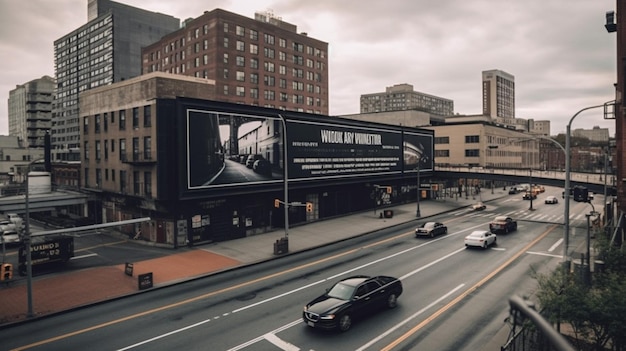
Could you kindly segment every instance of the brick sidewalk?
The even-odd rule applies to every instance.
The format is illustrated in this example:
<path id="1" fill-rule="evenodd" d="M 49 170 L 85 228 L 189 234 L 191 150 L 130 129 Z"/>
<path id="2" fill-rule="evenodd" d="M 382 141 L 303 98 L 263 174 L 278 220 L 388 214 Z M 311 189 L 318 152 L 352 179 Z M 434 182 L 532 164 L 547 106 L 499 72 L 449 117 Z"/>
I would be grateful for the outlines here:
<path id="1" fill-rule="evenodd" d="M 241 262 L 231 258 L 200 249 L 178 254 L 168 255 L 160 258 L 137 262 L 133 263 L 133 277 L 125 275 L 125 265 L 92 268 L 32 281 L 32 300 L 35 317 L 51 314 L 135 293 L 139 290 L 138 285 L 138 274 L 153 272 L 153 286 L 158 286 L 165 283 L 173 283 L 212 272 L 218 271 L 239 265 Z M 27 285 L 3 286 L 0 290 L 0 325 L 13 323 L 25 320 L 27 316 Z"/>

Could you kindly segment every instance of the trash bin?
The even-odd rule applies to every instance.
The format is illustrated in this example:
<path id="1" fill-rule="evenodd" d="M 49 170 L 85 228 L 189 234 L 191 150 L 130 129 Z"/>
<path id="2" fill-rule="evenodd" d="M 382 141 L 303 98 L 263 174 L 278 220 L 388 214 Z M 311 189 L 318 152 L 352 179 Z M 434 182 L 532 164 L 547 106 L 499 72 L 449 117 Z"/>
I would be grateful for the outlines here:
<path id="1" fill-rule="evenodd" d="M 287 252 L 288 252 L 288 239 L 284 237 L 283 238 L 277 239 L 274 244 L 274 254 L 276 255 L 283 254 Z"/>

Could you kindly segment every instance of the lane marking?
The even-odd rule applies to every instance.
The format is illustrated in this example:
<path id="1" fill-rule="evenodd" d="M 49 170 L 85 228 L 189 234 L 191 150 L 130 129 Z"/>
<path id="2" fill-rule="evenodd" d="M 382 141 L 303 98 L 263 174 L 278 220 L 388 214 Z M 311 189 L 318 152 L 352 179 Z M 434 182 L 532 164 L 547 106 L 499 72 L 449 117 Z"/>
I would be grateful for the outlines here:
<path id="1" fill-rule="evenodd" d="M 415 326 L 395 340 L 385 347 L 380 350 L 383 351 L 389 351 L 391 350 L 410 337 L 437 318 L 445 312 L 460 302 L 476 290 L 484 285 L 530 249 L 533 246 L 546 237 L 550 233 L 558 226 L 554 225 L 542 234 L 529 243 L 497 268 L 446 305 L 441 308 L 423 321 Z"/>
<path id="2" fill-rule="evenodd" d="M 274 334 L 273 333 L 269 333 L 263 336 L 269 342 L 276 346 L 285 351 L 298 351 L 301 349 L 296 346 L 281 339 Z"/>
<path id="3" fill-rule="evenodd" d="M 71 260 L 86 258 L 96 256 L 98 256 L 98 254 L 94 253 L 90 253 L 92 254 L 87 254 L 79 256 L 74 256 L 69 259 Z"/>
<path id="4" fill-rule="evenodd" d="M 17 351 L 35 347 L 47 344 L 106 327 L 167 310 L 238 289 L 300 270 L 342 257 L 367 248 L 372 248 L 397 239 L 407 236 L 414 235 L 414 231 L 410 231 L 376 242 L 353 249 L 299 266 L 228 287 L 174 303 L 162 306 L 92 326 L 25 345 L 12 349 Z M 408 252 L 446 238 L 452 235 L 456 235 L 485 225 L 484 223 L 472 227 L 466 228 L 456 233 L 435 239 L 399 252 L 388 257 L 389 258 Z M 319 281 L 318 284 L 325 281 L 364 267 L 370 264 L 366 264 L 361 266 Z M 244 307 L 235 311 L 242 311 L 251 307 Z M 372 264 L 382 261 L 382 258 L 371 263 Z M 266 301 L 254 304 L 255 306 L 271 300 Z M 200 322 L 202 325 L 211 319 Z M 149 340 L 153 341 L 160 338 L 158 337 Z"/>
<path id="5" fill-rule="evenodd" d="M 359 348 L 355 351 L 361 351 L 366 349 L 390 334 L 399 328 L 403 326 L 420 315 L 428 310 L 437 304 L 446 299 L 453 294 L 458 290 L 465 286 L 465 284 L 461 284 L 447 293 L 407 318 L 386 331 Z"/>
<path id="6" fill-rule="evenodd" d="M 551 252 L 555 250 L 564 240 L 562 237 L 561 239 L 557 240 L 548 250 L 548 252 Z"/>

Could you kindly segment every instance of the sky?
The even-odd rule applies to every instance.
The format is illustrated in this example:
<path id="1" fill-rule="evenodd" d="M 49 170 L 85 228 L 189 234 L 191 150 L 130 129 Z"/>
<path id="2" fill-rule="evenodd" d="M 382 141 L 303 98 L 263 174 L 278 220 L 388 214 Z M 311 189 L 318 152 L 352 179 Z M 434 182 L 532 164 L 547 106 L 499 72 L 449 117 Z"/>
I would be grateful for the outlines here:
<path id="1" fill-rule="evenodd" d="M 608 33 L 604 27 L 606 11 L 615 10 L 615 0 L 342 0 L 201 0 L 182 1 L 166 0 L 118 0 L 124 4 L 174 16 L 182 20 L 199 16 L 218 7 L 253 19 L 255 12 L 270 12 L 285 21 L 297 26 L 298 31 L 329 44 L 329 115 L 357 114 L 360 110 L 359 101 L 361 94 L 379 93 L 396 84 L 411 84 L 415 91 L 453 100 L 455 114 L 482 114 L 482 71 L 496 69 L 512 74 L 515 78 L 516 118 L 551 121 L 551 135 L 563 134 L 572 117 L 581 109 L 614 100 L 616 76 L 616 33 Z M 0 135 L 8 135 L 8 93 L 17 86 L 46 75 L 54 77 L 54 41 L 87 23 L 87 0 L 0 0 L 0 59 L 4 68 L 0 73 Z M 602 107 L 581 113 L 571 122 L 571 129 L 609 128 L 610 135 L 614 136 L 615 120 L 604 120 Z"/>

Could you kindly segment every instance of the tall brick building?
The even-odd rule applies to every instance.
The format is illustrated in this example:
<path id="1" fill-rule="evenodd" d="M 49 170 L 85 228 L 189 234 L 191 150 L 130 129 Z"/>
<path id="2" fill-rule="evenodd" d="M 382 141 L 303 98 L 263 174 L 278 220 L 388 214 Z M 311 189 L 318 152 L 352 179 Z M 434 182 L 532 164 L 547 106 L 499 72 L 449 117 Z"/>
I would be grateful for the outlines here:
<path id="1" fill-rule="evenodd" d="M 318 114 L 328 115 L 328 43 L 309 37 L 306 33 L 298 33 L 296 26 L 267 13 L 257 13 L 253 19 L 219 9 L 215 9 L 195 18 L 186 21 L 183 28 L 165 36 L 159 41 L 142 49 L 143 74 L 158 71 L 210 79 L 216 83 L 216 100 L 228 102 Z"/>

